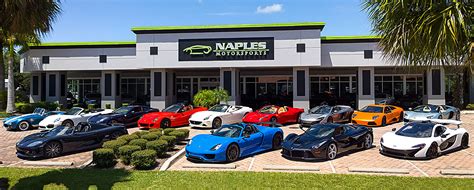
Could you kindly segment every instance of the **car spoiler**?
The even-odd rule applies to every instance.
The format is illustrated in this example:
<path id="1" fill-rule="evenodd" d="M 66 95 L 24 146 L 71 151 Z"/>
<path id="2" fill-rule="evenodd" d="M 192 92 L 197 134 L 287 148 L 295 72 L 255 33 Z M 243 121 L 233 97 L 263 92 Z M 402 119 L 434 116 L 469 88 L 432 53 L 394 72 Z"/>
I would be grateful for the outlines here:
<path id="1" fill-rule="evenodd" d="M 462 124 L 462 121 L 455 120 L 443 119 L 431 119 L 428 121 L 435 123 L 449 125 L 447 124 L 454 125 L 458 125 L 458 126 Z"/>

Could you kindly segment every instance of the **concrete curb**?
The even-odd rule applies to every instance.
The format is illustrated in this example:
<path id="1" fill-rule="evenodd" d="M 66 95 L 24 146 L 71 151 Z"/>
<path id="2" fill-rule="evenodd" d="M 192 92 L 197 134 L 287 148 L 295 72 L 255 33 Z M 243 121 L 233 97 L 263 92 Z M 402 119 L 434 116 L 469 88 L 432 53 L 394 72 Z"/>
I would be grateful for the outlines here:
<path id="1" fill-rule="evenodd" d="M 78 168 L 82 169 L 90 165 L 91 163 L 92 165 L 93 159 L 91 159 L 87 161 L 78 167 Z"/>
<path id="2" fill-rule="evenodd" d="M 363 168 L 349 167 L 348 170 L 350 172 L 370 173 L 379 173 L 396 174 L 408 174 L 411 172 L 407 169 L 389 168 Z"/>
<path id="3" fill-rule="evenodd" d="M 24 165 L 35 166 L 71 166 L 75 164 L 72 162 L 56 162 L 40 161 L 27 161 L 23 163 Z"/>
<path id="4" fill-rule="evenodd" d="M 275 170 L 292 171 L 320 171 L 320 169 L 319 167 L 315 167 L 299 166 L 281 165 L 264 165 L 263 168 L 263 170 Z"/>
<path id="5" fill-rule="evenodd" d="M 184 155 L 185 151 L 185 148 L 183 148 L 171 157 L 166 160 L 160 168 L 159 171 L 165 171 L 180 158 Z"/>
<path id="6" fill-rule="evenodd" d="M 236 165 L 234 164 L 187 164 L 182 166 L 184 168 L 198 168 L 215 169 L 236 169 Z"/>
<path id="7" fill-rule="evenodd" d="M 474 114 L 474 110 L 463 110 L 462 109 L 461 114 Z"/>
<path id="8" fill-rule="evenodd" d="M 441 169 L 440 172 L 440 174 L 445 175 L 474 175 L 474 170 L 466 170 L 450 169 Z"/>

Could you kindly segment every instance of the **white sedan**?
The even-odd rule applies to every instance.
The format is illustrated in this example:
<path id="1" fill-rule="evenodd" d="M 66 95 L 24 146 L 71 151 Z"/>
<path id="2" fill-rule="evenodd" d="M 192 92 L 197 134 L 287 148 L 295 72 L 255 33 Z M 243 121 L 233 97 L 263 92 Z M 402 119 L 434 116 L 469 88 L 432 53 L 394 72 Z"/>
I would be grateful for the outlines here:
<path id="1" fill-rule="evenodd" d="M 93 116 L 101 114 L 107 114 L 112 112 L 114 110 L 110 109 L 100 110 L 89 112 L 82 108 L 76 107 L 69 109 L 65 114 L 61 115 L 53 115 L 49 116 L 42 120 L 39 124 L 39 128 L 43 130 L 48 130 L 58 126 L 61 126 L 72 127 L 76 125 L 81 122 L 87 122 L 88 119 Z"/>
<path id="2" fill-rule="evenodd" d="M 248 113 L 253 112 L 252 108 L 247 107 L 243 106 L 233 106 L 225 104 L 219 104 L 212 107 L 208 110 L 195 113 L 190 117 L 189 122 L 191 127 L 210 127 L 215 129 L 218 128 L 224 124 L 230 124 L 237 123 L 241 122 L 243 117 Z"/>
<path id="3" fill-rule="evenodd" d="M 441 154 L 455 150 L 467 148 L 469 141 L 469 134 L 465 129 L 460 127 L 461 121 L 452 120 L 432 119 L 432 120 L 421 122 L 412 122 L 405 125 L 398 130 L 392 129 L 392 132 L 389 132 L 383 135 L 381 139 L 380 153 L 385 155 L 403 158 L 426 158 L 430 159 L 435 158 Z M 452 129 L 447 126 L 456 124 L 457 128 Z"/>

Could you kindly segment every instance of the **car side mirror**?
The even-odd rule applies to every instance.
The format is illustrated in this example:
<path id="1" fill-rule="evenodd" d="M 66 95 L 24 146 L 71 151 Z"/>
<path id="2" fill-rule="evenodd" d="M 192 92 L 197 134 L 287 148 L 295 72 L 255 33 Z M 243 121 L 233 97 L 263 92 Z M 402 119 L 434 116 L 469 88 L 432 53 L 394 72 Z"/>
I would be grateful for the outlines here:
<path id="1" fill-rule="evenodd" d="M 210 133 L 213 134 L 214 132 L 214 130 L 211 130 Z"/>
<path id="2" fill-rule="evenodd" d="M 448 133 L 444 134 L 443 135 L 442 133 L 441 138 L 445 138 L 450 134 Z"/>
<path id="3" fill-rule="evenodd" d="M 396 128 L 392 128 L 392 131 L 396 131 Z"/>

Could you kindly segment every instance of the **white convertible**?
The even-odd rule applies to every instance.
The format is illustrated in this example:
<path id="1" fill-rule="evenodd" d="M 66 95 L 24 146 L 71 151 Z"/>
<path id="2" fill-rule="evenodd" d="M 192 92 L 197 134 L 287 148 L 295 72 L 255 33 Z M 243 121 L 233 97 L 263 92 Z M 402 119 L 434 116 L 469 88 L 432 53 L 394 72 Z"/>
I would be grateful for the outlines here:
<path id="1" fill-rule="evenodd" d="M 107 114 L 112 112 L 113 110 L 112 109 L 98 110 L 90 112 L 86 112 L 86 110 L 82 108 L 76 107 L 69 109 L 65 114 L 61 115 L 53 115 L 49 116 L 42 120 L 39 124 L 39 128 L 43 130 L 48 130 L 58 126 L 61 126 L 72 127 L 76 125 L 81 122 L 87 122 L 88 119 L 93 116 L 101 114 Z"/>
<path id="2" fill-rule="evenodd" d="M 253 112 L 252 108 L 247 107 L 243 106 L 233 106 L 225 104 L 219 104 L 212 107 L 208 110 L 195 113 L 190 117 L 189 122 L 191 127 L 205 127 L 218 128 L 224 124 L 230 124 L 237 123 L 241 122 L 243 117 L 248 113 Z"/>
<path id="3" fill-rule="evenodd" d="M 390 132 L 383 135 L 381 139 L 380 153 L 390 156 L 405 158 L 426 158 L 430 159 L 435 158 L 441 154 L 453 151 L 459 149 L 463 149 L 468 147 L 469 139 L 469 134 L 465 129 L 460 127 L 461 121 L 452 120 L 432 119 L 432 120 L 421 122 L 412 122 L 405 125 L 397 131 L 395 128 Z M 449 125 L 456 125 L 458 128 L 448 128 Z"/>

